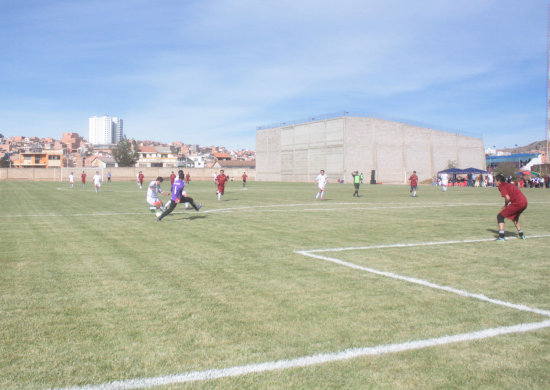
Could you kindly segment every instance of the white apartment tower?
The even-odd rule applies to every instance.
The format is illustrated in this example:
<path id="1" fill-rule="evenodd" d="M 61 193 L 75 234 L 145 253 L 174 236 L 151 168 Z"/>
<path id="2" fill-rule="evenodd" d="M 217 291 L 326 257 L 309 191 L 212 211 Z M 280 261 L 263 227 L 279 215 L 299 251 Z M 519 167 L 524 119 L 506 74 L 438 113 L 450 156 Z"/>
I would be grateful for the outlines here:
<path id="1" fill-rule="evenodd" d="M 123 121 L 121 118 L 105 115 L 101 117 L 94 116 L 89 118 L 89 142 L 94 145 L 101 144 L 113 144 L 119 142 L 123 137 Z"/>

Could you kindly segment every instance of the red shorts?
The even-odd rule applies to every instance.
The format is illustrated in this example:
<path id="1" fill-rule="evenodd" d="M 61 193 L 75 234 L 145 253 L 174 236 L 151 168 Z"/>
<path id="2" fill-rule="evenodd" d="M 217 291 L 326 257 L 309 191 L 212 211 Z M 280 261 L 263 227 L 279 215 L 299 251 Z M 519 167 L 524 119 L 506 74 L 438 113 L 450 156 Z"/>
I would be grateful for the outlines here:
<path id="1" fill-rule="evenodd" d="M 218 185 L 218 192 L 223 195 L 224 195 L 224 186 Z"/>
<path id="2" fill-rule="evenodd" d="M 511 220 L 517 220 L 523 211 L 527 208 L 527 204 L 511 204 L 507 206 L 500 212 L 502 216 Z"/>

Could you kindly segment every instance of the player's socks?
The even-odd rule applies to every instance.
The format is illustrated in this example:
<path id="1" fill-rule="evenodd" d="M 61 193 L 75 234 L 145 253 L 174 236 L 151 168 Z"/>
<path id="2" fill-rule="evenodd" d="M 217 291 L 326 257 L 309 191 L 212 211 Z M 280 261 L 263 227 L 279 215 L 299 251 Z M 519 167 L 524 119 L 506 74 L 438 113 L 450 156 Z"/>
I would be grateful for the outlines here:
<path id="1" fill-rule="evenodd" d="M 499 238 L 503 240 L 504 239 L 505 239 L 504 231 L 503 230 L 499 230 Z"/>

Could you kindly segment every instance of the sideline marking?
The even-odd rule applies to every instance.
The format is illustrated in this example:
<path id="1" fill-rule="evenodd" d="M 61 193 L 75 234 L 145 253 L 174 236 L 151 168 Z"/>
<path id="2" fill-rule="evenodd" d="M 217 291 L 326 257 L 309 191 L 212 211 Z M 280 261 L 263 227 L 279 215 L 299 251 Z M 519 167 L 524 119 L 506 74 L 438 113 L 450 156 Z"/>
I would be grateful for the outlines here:
<path id="1" fill-rule="evenodd" d="M 550 327 L 550 320 L 539 322 L 527 323 L 511 326 L 495 328 L 474 332 L 395 344 L 381 345 L 373 347 L 353 348 L 334 353 L 319 354 L 291 359 L 217 369 L 190 372 L 182 374 L 159 377 L 127 380 L 123 381 L 114 381 L 106 384 L 69 387 L 56 390 L 118 390 L 137 389 L 215 379 L 239 376 L 247 374 L 304 367 L 352 359 L 362 357 L 408 351 L 460 342 L 478 340 L 514 333 L 522 333 Z"/>
<path id="2" fill-rule="evenodd" d="M 180 374 L 146 378 L 139 378 L 112 382 L 95 385 L 89 385 L 60 388 L 56 390 L 119 390 L 138 389 L 239 376 L 249 374 L 311 366 L 362 357 L 409 351 L 460 342 L 478 340 L 516 333 L 523 333 L 542 329 L 550 328 L 550 319 L 539 322 L 523 323 L 515 325 L 492 328 L 471 332 L 394 344 L 381 345 L 370 347 L 352 348 L 337 352 L 317 354 L 290 359 L 216 369 L 189 372 Z M 333 248 L 295 251 L 295 253 L 387 277 L 453 293 L 459 295 L 518 310 L 530 312 L 550 318 L 550 312 L 550 311 L 490 298 L 480 294 L 476 294 L 446 286 L 442 286 L 431 282 L 365 267 L 352 263 L 329 257 L 313 254 L 317 252 L 334 252 L 350 250 L 362 250 L 386 248 L 394 248 L 418 246 L 445 245 L 477 242 L 494 241 L 494 239 L 477 239 L 471 240 L 380 245 L 359 247 Z M 533 236 L 527 238 L 548 238 L 550 234 Z"/>
<path id="3" fill-rule="evenodd" d="M 287 204 L 280 204 L 249 206 L 203 210 L 201 213 L 228 213 L 238 211 L 280 212 L 287 211 L 286 209 L 294 207 L 308 207 L 307 209 L 295 210 L 290 210 L 295 213 L 301 212 L 336 211 L 340 212 L 350 210 L 375 210 L 398 209 L 410 209 L 433 208 L 483 206 L 501 206 L 502 202 L 480 203 L 451 203 L 447 204 L 435 203 L 428 203 L 420 205 L 412 205 L 408 203 L 386 203 L 386 205 L 358 205 L 357 203 L 347 202 L 330 203 L 330 205 L 353 205 L 357 207 L 341 208 L 337 208 L 319 207 L 319 202 L 312 201 L 311 203 Z M 49 217 L 84 217 L 126 215 L 150 215 L 150 212 L 115 212 L 64 214 L 26 214 L 0 215 L 0 218 Z M 550 204 L 550 202 L 540 201 L 538 202 L 530 202 L 530 204 Z M 187 212 L 178 211 L 173 211 L 172 215 L 185 214 Z"/>

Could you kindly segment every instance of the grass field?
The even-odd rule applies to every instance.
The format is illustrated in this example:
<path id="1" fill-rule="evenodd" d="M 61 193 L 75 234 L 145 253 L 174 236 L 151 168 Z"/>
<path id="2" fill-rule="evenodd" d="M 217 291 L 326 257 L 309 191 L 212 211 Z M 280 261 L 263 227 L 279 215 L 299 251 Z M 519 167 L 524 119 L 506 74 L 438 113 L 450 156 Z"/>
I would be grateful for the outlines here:
<path id="1" fill-rule="evenodd" d="M 108 390 L 138 388 L 207 389 L 452 389 L 475 388 L 506 389 L 548 389 L 550 385 L 550 189 L 525 189 L 530 206 L 521 218 L 527 240 L 517 240 L 512 223 L 506 222 L 508 241 L 495 243 L 496 215 L 504 202 L 495 188 L 456 188 L 445 193 L 434 187 L 420 186 L 418 198 L 411 198 L 407 186 L 362 185 L 360 198 L 352 198 L 352 184 L 329 184 L 326 201 L 315 201 L 316 184 L 250 182 L 247 191 L 238 183 L 229 183 L 223 201 L 217 202 L 213 183 L 192 182 L 187 192 L 204 206 L 200 212 L 178 208 L 160 224 L 148 210 L 144 193 L 133 182 L 105 184 L 98 195 L 89 187 L 69 189 L 67 183 L 0 182 L 0 389 L 100 388 Z"/>

